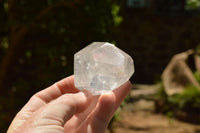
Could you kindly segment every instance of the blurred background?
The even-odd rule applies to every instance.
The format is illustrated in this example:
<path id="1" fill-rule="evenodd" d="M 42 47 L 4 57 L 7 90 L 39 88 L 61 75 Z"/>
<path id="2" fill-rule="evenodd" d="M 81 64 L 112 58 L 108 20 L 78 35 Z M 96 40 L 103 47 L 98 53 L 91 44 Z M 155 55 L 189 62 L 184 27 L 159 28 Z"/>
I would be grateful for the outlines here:
<path id="1" fill-rule="evenodd" d="M 156 133 L 200 133 L 200 117 L 199 113 L 200 109 L 200 91 L 199 86 L 200 78 L 198 61 L 200 38 L 200 0 L 44 0 L 40 1 L 30 0 L 0 0 L 0 101 L 0 126 L 1 132 L 5 132 L 14 116 L 33 94 L 63 78 L 73 74 L 73 55 L 78 51 L 92 42 L 97 41 L 107 41 L 113 43 L 133 57 L 136 71 L 131 80 L 134 83 L 132 91 L 113 118 L 108 128 L 108 132 L 113 133 L 127 133 L 131 132 L 138 133 L 148 133 L 152 132 Z M 175 58 L 175 63 L 170 66 L 170 62 L 173 62 L 172 57 L 189 49 L 193 50 L 185 53 L 184 58 Z M 176 62 L 182 62 L 177 65 Z"/>

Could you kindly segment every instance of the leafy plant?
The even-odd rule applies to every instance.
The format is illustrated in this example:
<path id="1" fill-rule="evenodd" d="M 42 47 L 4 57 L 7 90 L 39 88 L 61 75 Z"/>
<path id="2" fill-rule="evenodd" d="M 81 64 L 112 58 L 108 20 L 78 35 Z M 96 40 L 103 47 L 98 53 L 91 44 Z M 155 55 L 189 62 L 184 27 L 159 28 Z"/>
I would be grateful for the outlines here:
<path id="1" fill-rule="evenodd" d="M 168 102 L 172 104 L 182 110 L 188 112 L 196 111 L 199 110 L 200 112 L 200 92 L 199 88 L 198 88 L 194 86 L 188 86 L 185 90 L 185 91 L 179 94 L 178 94 L 168 97 Z"/>
<path id="2" fill-rule="evenodd" d="M 200 5 L 200 1 L 198 0 L 186 0 L 186 4 L 185 9 L 187 10 L 191 10 L 198 9 Z"/>
<path id="3" fill-rule="evenodd" d="M 168 111 L 166 114 L 166 115 L 168 119 L 169 124 L 172 125 L 173 124 L 173 120 L 174 114 L 172 111 Z"/>

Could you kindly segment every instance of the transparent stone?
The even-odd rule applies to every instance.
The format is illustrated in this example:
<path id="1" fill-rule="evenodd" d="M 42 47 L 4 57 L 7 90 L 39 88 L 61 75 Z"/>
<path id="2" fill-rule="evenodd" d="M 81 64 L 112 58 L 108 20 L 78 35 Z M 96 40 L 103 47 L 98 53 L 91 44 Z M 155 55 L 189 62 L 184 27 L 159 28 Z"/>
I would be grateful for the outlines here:
<path id="1" fill-rule="evenodd" d="M 74 55 L 74 77 L 75 87 L 81 90 L 84 89 L 90 91 L 93 95 L 97 95 L 105 93 L 111 91 L 115 89 L 127 81 L 128 81 L 134 72 L 134 66 L 132 58 L 127 54 L 112 44 L 105 42 L 94 42 L 89 45 L 78 52 Z"/>

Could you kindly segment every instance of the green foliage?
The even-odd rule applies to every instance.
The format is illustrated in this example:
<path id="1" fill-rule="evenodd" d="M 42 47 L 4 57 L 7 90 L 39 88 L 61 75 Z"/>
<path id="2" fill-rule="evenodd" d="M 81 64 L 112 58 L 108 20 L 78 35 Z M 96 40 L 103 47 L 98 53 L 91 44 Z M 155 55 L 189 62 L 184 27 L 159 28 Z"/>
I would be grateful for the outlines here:
<path id="1" fill-rule="evenodd" d="M 200 109 L 200 89 L 194 86 L 189 86 L 181 93 L 175 94 L 171 96 L 166 95 L 164 89 L 160 89 L 160 90 L 157 96 L 156 104 L 156 112 L 160 112 L 165 114 L 168 118 L 169 122 L 169 124 L 173 124 L 173 118 L 177 118 L 188 122 L 199 123 L 200 121 L 199 115 Z"/>
<path id="2" fill-rule="evenodd" d="M 187 10 L 191 10 L 198 9 L 200 6 L 200 1 L 198 0 L 186 0 L 186 4 L 185 9 Z"/>
<path id="3" fill-rule="evenodd" d="M 194 72 L 194 76 L 196 80 L 200 83 L 200 72 L 199 71 L 195 71 L 197 72 Z"/>
<path id="4" fill-rule="evenodd" d="M 186 88 L 183 93 L 178 94 L 168 97 L 168 99 L 169 103 L 174 104 L 172 105 L 176 106 L 182 110 L 189 112 L 195 110 L 199 110 L 200 112 L 200 92 L 199 88 L 197 88 L 194 86 L 190 86 Z"/>
<path id="5" fill-rule="evenodd" d="M 190 85 L 185 88 L 183 92 L 168 96 L 165 91 L 163 84 L 157 93 L 156 98 L 156 111 L 164 113 L 168 117 L 169 121 L 169 125 L 173 123 L 173 118 L 179 118 L 180 120 L 184 120 L 190 122 L 199 123 L 200 121 L 199 116 L 200 106 L 200 90 L 198 87 Z M 200 76 L 199 72 L 195 72 L 194 75 L 198 82 L 200 82 Z"/>
<path id="6" fill-rule="evenodd" d="M 1 39 L 0 46 L 1 47 L 4 49 L 7 49 L 9 45 L 8 38 L 9 37 L 4 37 Z"/>
<path id="7" fill-rule="evenodd" d="M 168 116 L 168 121 L 171 126 L 173 124 L 173 120 L 174 114 L 172 111 L 168 111 L 166 114 L 167 118 Z"/>
<path id="8" fill-rule="evenodd" d="M 112 11 L 111 12 L 113 16 L 114 23 L 117 27 L 123 20 L 122 16 L 119 16 L 119 13 L 120 9 L 119 5 L 115 4 L 113 4 L 112 7 Z"/>

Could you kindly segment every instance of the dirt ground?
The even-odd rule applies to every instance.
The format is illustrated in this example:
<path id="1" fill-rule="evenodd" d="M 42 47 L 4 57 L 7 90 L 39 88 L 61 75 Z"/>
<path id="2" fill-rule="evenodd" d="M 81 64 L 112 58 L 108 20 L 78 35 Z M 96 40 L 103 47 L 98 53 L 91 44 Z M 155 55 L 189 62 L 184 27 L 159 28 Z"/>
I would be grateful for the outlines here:
<path id="1" fill-rule="evenodd" d="M 119 121 L 115 122 L 113 126 L 114 130 L 114 133 L 200 133 L 200 125 L 195 125 L 178 121 L 176 120 L 171 120 L 165 116 L 158 114 L 154 114 L 147 112 L 136 112 L 132 113 L 127 111 L 124 111 L 120 113 L 121 118 Z"/>
<path id="2" fill-rule="evenodd" d="M 138 101 L 139 102 L 126 104 L 124 108 L 123 109 L 119 111 L 120 117 L 118 121 L 113 122 L 112 129 L 113 129 L 113 133 L 200 133 L 200 125 L 196 125 L 176 120 L 177 119 L 170 118 L 162 114 L 158 114 L 154 113 L 154 102 L 152 101 L 140 100 Z M 112 133 L 110 132 L 108 131 L 107 133 Z"/>

